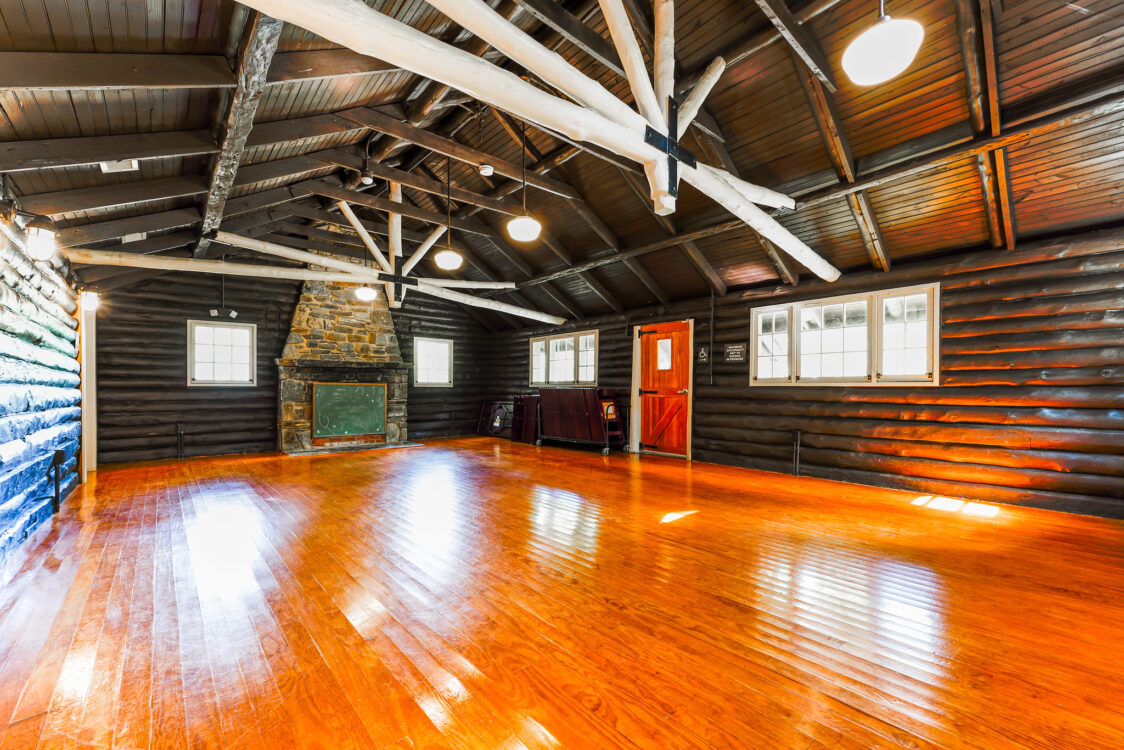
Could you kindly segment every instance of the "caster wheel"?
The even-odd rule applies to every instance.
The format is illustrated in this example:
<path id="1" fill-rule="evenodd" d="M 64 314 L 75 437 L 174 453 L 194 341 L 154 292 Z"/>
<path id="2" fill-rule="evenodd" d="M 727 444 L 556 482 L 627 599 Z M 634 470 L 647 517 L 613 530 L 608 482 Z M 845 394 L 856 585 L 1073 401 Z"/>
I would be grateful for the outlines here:
<path id="1" fill-rule="evenodd" d="M 610 452 L 610 449 L 606 447 L 601 450 L 601 454 L 604 456 L 608 456 Z"/>

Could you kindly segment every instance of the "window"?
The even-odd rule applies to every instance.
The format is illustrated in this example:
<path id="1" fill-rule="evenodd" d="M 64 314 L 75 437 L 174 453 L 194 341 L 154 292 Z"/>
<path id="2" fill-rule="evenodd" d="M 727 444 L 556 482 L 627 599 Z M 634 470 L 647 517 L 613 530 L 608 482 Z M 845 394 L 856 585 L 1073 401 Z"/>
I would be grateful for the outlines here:
<path id="1" fill-rule="evenodd" d="M 751 312 L 751 385 L 873 385 L 909 382 L 934 385 L 938 384 L 939 340 L 939 284 L 921 286 L 759 308 Z"/>
<path id="2" fill-rule="evenodd" d="M 597 385 L 597 365 L 598 331 L 594 330 L 531 339 L 530 345 L 530 386 L 575 385 Z"/>
<path id="3" fill-rule="evenodd" d="M 188 320 L 188 386 L 256 386 L 256 328 L 255 324 L 223 323 Z"/>
<path id="4" fill-rule="evenodd" d="M 415 337 L 414 342 L 415 374 L 414 381 L 416 386 L 437 387 L 451 387 L 453 383 L 453 340 Z"/>

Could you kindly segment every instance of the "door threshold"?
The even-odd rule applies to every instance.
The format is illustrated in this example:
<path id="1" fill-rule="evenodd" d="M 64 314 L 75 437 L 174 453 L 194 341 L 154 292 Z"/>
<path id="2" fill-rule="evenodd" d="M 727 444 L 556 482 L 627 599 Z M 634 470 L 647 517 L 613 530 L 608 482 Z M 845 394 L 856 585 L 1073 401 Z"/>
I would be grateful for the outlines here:
<path id="1" fill-rule="evenodd" d="M 640 450 L 638 453 L 642 455 L 648 455 L 689 460 L 687 454 L 675 454 L 666 452 L 647 450 Z"/>

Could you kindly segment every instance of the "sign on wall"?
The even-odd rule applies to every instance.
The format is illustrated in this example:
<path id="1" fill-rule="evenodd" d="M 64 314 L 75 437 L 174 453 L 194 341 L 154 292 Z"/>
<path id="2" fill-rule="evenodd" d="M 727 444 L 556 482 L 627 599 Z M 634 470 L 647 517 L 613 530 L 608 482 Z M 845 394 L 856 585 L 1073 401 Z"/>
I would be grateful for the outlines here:
<path id="1" fill-rule="evenodd" d="M 698 346 L 696 361 L 700 364 L 705 364 L 709 362 L 710 354 L 709 347 L 705 346 Z"/>
<path id="2" fill-rule="evenodd" d="M 738 343 L 734 344 L 725 344 L 725 362 L 730 363 L 743 363 L 747 361 L 747 344 L 743 343 Z"/>

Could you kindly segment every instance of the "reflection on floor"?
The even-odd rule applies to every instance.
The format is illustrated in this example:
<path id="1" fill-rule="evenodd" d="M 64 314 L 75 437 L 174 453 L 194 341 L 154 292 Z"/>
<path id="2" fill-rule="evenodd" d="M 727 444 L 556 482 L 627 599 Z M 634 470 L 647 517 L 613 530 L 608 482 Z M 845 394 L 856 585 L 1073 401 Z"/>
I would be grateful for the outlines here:
<path id="1" fill-rule="evenodd" d="M 1124 684 L 1124 523 L 977 503 L 656 458 L 631 458 L 473 438 L 433 442 L 425 448 L 296 458 L 273 456 L 167 462 L 108 469 L 71 499 L 54 525 L 29 543 L 27 562 L 0 591 L 0 747 L 533 748 L 1119 748 L 1124 746 L 1124 716 L 1116 704 Z"/>

